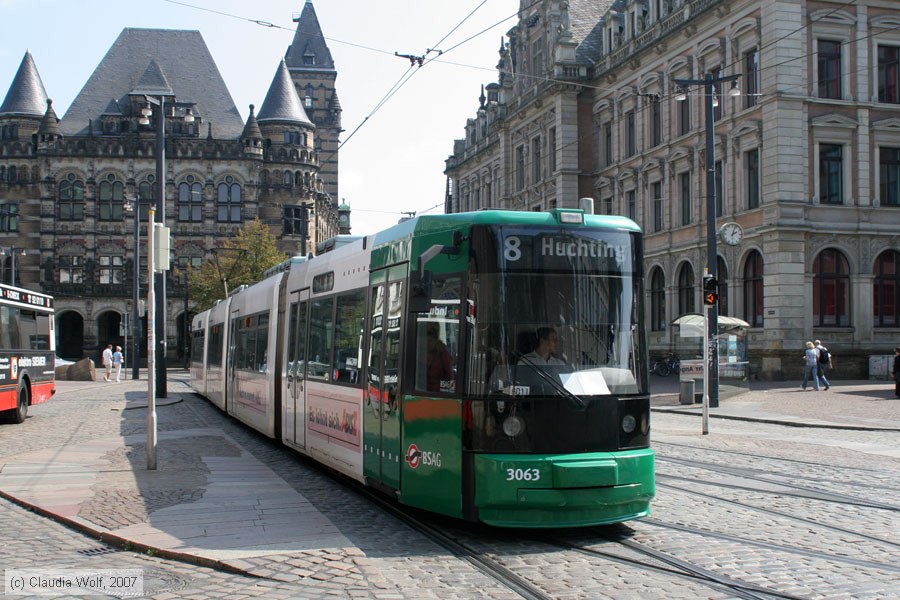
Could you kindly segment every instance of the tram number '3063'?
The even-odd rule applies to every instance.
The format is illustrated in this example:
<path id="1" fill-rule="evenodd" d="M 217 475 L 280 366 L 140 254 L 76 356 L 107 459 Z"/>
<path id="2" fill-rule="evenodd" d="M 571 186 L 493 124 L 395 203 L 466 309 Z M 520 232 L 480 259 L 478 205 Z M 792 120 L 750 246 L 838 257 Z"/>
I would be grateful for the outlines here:
<path id="1" fill-rule="evenodd" d="M 540 470 L 535 468 L 527 469 L 518 469 L 508 468 L 506 481 L 540 481 Z"/>

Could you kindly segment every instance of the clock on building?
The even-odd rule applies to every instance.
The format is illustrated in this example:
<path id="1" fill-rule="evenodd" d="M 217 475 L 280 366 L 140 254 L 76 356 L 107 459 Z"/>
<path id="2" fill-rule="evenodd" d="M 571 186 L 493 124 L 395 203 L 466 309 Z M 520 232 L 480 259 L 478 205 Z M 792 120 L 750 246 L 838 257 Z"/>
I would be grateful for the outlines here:
<path id="1" fill-rule="evenodd" d="M 734 246 L 740 243 L 743 237 L 743 229 L 737 222 L 730 222 L 722 225 L 720 229 L 720 234 L 724 243 Z"/>

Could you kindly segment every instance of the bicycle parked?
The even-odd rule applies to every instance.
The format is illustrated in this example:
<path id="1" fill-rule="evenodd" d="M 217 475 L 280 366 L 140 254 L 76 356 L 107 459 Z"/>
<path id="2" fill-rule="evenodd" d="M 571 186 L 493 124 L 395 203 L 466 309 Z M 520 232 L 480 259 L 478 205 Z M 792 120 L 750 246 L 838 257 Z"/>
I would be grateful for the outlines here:
<path id="1" fill-rule="evenodd" d="M 662 358 L 654 361 L 651 365 L 650 372 L 664 377 L 672 374 L 676 374 L 680 372 L 680 360 L 674 353 L 670 353 Z"/>

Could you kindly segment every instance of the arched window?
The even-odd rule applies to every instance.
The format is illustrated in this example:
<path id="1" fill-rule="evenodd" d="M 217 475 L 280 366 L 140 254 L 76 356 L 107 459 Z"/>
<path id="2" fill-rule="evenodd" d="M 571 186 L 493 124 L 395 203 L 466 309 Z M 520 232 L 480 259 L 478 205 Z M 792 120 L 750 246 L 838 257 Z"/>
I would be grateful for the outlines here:
<path id="1" fill-rule="evenodd" d="M 291 142 L 291 132 L 287 130 L 284 130 L 284 144 L 290 144 Z"/>
<path id="2" fill-rule="evenodd" d="M 98 213 L 98 219 L 101 221 L 121 221 L 123 216 L 124 186 L 122 182 L 116 180 L 115 175 L 109 174 L 105 180 L 100 182 L 99 188 Z"/>
<path id="3" fill-rule="evenodd" d="M 69 174 L 66 179 L 59 183 L 59 219 L 62 221 L 78 221 L 83 220 L 84 204 L 84 185 L 83 181 L 76 179 L 75 174 Z"/>
<path id="4" fill-rule="evenodd" d="M 846 257 L 837 249 L 830 248 L 822 251 L 815 259 L 813 266 L 813 326 L 850 326 L 850 296 L 849 267 Z"/>
<path id="5" fill-rule="evenodd" d="M 188 175 L 185 180 L 179 184 L 178 191 L 178 217 L 179 221 L 188 222 L 202 222 L 202 186 L 192 175 Z"/>
<path id="6" fill-rule="evenodd" d="M 241 222 L 241 186 L 235 182 L 233 177 L 227 176 L 224 182 L 219 184 L 218 188 L 217 203 L 217 218 L 218 222 L 224 222 L 237 223 Z"/>
<path id="7" fill-rule="evenodd" d="M 678 302 L 679 316 L 689 313 L 695 312 L 695 297 L 696 293 L 693 269 L 689 263 L 684 263 L 679 271 L 678 282 Z"/>
<path id="8" fill-rule="evenodd" d="M 12 184 L 17 181 L 17 167 L 14 165 L 10 165 L 8 169 L 8 182 Z"/>
<path id="9" fill-rule="evenodd" d="M 900 253 L 896 250 L 887 250 L 879 255 L 875 264 L 873 299 L 874 326 L 879 327 L 898 327 L 900 323 Z"/>
<path id="10" fill-rule="evenodd" d="M 763 317 L 763 260 L 761 254 L 754 250 L 748 256 L 744 266 L 743 281 L 743 318 L 752 327 L 762 327 L 764 322 Z"/>
<path id="11" fill-rule="evenodd" d="M 660 267 L 655 267 L 652 271 L 650 281 L 650 294 L 651 306 L 650 325 L 651 331 L 664 331 L 666 327 L 665 312 L 665 277 L 663 271 Z"/>
<path id="12" fill-rule="evenodd" d="M 283 185 L 287 186 L 291 185 L 293 180 L 291 172 L 289 170 L 285 170 L 283 173 Z"/>
<path id="13" fill-rule="evenodd" d="M 717 267 L 718 297 L 717 307 L 718 306 L 718 315 L 729 315 L 728 280 L 728 270 L 724 260 L 721 256 L 717 256 Z"/>

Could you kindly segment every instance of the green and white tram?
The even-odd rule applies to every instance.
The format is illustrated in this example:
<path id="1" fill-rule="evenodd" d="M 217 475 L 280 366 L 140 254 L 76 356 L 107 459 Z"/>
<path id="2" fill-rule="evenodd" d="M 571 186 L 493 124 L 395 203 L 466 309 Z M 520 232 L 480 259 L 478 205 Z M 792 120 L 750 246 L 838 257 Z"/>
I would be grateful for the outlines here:
<path id="1" fill-rule="evenodd" d="M 650 413 L 640 230 L 631 220 L 561 209 L 542 213 L 493 211 L 417 217 L 371 237 L 338 240 L 335 249 L 310 259 L 291 259 L 260 283 L 233 294 L 230 303 L 223 376 L 211 380 L 208 352 L 195 359 L 194 388 L 240 419 L 314 459 L 397 498 L 401 503 L 468 520 L 509 527 L 567 527 L 618 522 L 647 515 L 655 491 L 653 451 L 649 448 Z M 194 328 L 213 327 L 213 317 L 194 318 Z M 193 332 L 209 348 L 210 332 Z"/>

